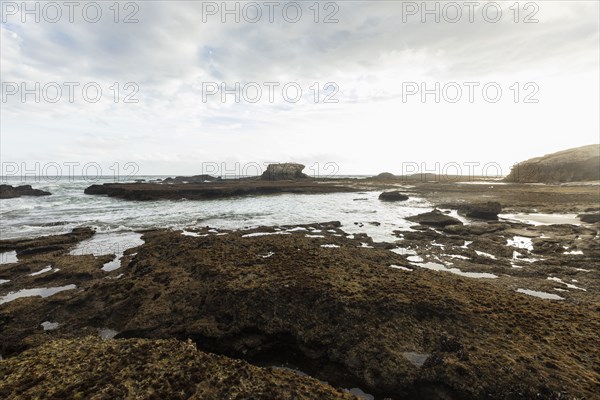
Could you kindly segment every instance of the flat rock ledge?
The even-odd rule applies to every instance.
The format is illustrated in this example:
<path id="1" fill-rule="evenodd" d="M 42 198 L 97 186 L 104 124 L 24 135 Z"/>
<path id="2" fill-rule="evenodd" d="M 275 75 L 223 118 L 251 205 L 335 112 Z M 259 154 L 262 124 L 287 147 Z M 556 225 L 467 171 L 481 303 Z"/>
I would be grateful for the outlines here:
<path id="1" fill-rule="evenodd" d="M 91 195 L 106 195 L 128 200 L 177 200 L 181 199 L 198 200 L 226 198 L 248 196 L 259 196 L 289 193 L 298 194 L 317 194 L 361 191 L 358 188 L 333 182 L 319 182 L 308 179 L 296 180 L 270 181 L 271 180 L 222 181 L 218 182 L 169 184 L 153 183 L 108 183 L 100 185 L 92 185 L 85 189 L 84 193 Z"/>
<path id="2" fill-rule="evenodd" d="M 420 225 L 436 227 L 444 227 L 450 225 L 462 225 L 461 221 L 444 213 L 438 209 L 434 209 L 433 211 L 412 216 L 405 218 L 410 221 L 419 223 Z"/>

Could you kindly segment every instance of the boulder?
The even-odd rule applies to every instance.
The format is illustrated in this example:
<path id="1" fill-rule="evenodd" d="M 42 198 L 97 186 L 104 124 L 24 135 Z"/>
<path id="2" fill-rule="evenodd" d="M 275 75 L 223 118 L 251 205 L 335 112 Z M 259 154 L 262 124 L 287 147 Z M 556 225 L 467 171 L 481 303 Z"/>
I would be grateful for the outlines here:
<path id="1" fill-rule="evenodd" d="M 595 144 L 581 147 L 574 148 L 527 160 L 515 165 L 508 176 L 504 179 L 506 182 L 527 183 L 556 183 L 600 180 L 600 145 Z"/>
<path id="2" fill-rule="evenodd" d="M 595 223 L 600 222 L 600 213 L 590 213 L 588 214 L 582 214 L 578 215 L 578 217 L 582 222 L 587 223 Z"/>
<path id="3" fill-rule="evenodd" d="M 458 213 L 467 217 L 488 220 L 498 220 L 498 215 L 502 210 L 501 204 L 497 202 L 483 202 L 479 203 L 461 204 L 458 208 Z"/>
<path id="4" fill-rule="evenodd" d="M 409 221 L 416 222 L 422 225 L 428 226 L 439 227 L 444 227 L 450 225 L 460 225 L 463 223 L 457 219 L 445 214 L 439 210 L 435 209 L 433 211 L 405 218 Z"/>
<path id="5" fill-rule="evenodd" d="M 399 191 L 390 191 L 388 192 L 384 192 L 379 195 L 379 200 L 384 201 L 404 201 L 409 199 L 409 196 L 408 196 L 404 194 Z"/>
<path id="6" fill-rule="evenodd" d="M 45 196 L 52 194 L 49 192 L 37 189 L 33 189 L 30 185 L 23 185 L 14 187 L 3 183 L 0 187 L 0 199 L 4 199 L 15 198 L 23 196 Z"/>
<path id="7" fill-rule="evenodd" d="M 280 164 L 269 164 L 266 171 L 262 174 L 261 179 L 264 180 L 289 180 L 304 179 L 309 177 L 302 172 L 305 167 L 303 164 L 295 163 L 284 163 Z"/>

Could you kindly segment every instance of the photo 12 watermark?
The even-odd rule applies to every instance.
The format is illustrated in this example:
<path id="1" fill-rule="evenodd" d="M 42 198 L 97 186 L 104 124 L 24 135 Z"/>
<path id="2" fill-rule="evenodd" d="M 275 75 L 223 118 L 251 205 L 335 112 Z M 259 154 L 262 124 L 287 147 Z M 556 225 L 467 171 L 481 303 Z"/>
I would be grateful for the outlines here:
<path id="1" fill-rule="evenodd" d="M 134 24 L 139 23 L 140 2 L 131 1 L 0 1 L 0 20 L 4 23 L 44 23 L 55 24 L 60 22 L 97 24 L 102 21 L 109 21 L 116 23 Z"/>
<path id="2" fill-rule="evenodd" d="M 15 82 L 3 81 L 1 84 L 1 102 L 6 103 L 10 101 L 19 101 L 23 103 L 75 103 L 79 102 L 92 103 L 97 103 L 106 98 L 116 103 L 138 103 L 139 84 L 132 82 L 127 82 L 123 84 L 116 82 L 109 85 L 96 82 Z"/>
<path id="3" fill-rule="evenodd" d="M 224 82 L 202 82 L 202 102 L 206 103 L 210 101 L 219 101 L 223 103 L 233 102 L 238 103 L 252 103 L 267 102 L 272 104 L 276 102 L 297 103 L 304 98 L 310 102 L 319 103 L 339 103 L 337 96 L 340 90 L 338 84 L 334 82 L 321 83 L 317 82 L 304 86 L 297 82 L 281 82 L 271 81 L 262 83 L 252 82 L 245 82 L 247 83 L 235 82 L 230 83 Z"/>
<path id="4" fill-rule="evenodd" d="M 535 82 L 524 82 L 526 83 L 514 82 L 509 85 L 504 85 L 497 82 L 477 82 L 473 81 L 469 82 L 402 82 L 402 103 L 474 103 L 478 102 L 491 103 L 497 103 L 505 99 L 517 103 L 534 104 L 539 103 L 538 95 L 540 91 L 539 85 Z"/>
<path id="5" fill-rule="evenodd" d="M 436 182 L 448 182 L 473 181 L 482 179 L 487 180 L 497 180 L 501 179 L 505 176 L 501 165 L 496 162 L 491 162 L 483 163 L 474 161 L 460 162 L 423 162 L 407 161 L 400 164 L 401 170 L 400 178 L 409 181 Z"/>
<path id="6" fill-rule="evenodd" d="M 28 182 L 50 182 L 83 180 L 93 182 L 104 180 L 111 180 L 115 182 L 128 181 L 134 181 L 140 170 L 139 164 L 132 162 L 114 162 L 107 167 L 100 163 L 95 161 L 85 162 L 68 161 L 56 162 L 4 162 L 0 163 L 0 181 L 5 182 L 13 181 Z"/>
<path id="7" fill-rule="evenodd" d="M 216 177 L 228 180 L 234 180 L 252 177 L 262 177 L 267 180 L 274 180 L 282 176 L 289 176 L 315 178 L 333 178 L 338 175 L 340 168 L 338 163 L 329 161 L 323 162 L 315 162 L 307 166 L 301 164 L 271 161 L 267 162 L 202 162 L 200 165 L 201 174 L 204 176 Z M 276 171 L 276 173 L 270 173 L 270 171 Z"/>
<path id="8" fill-rule="evenodd" d="M 249 1 L 202 1 L 201 5 L 202 9 L 202 23 L 214 22 L 227 23 L 246 23 L 250 24 L 263 23 L 287 23 L 294 24 L 304 21 L 327 24 L 334 24 L 339 23 L 340 2 L 328 1 L 265 1 L 261 2 Z"/>
<path id="9" fill-rule="evenodd" d="M 476 23 L 486 23 L 495 24 L 505 20 L 511 21 L 514 23 L 539 23 L 538 15 L 540 10 L 540 5 L 536 2 L 513 2 L 465 1 L 461 2 L 451 1 L 401 1 L 401 15 L 402 23 L 457 23 L 461 22 Z"/>

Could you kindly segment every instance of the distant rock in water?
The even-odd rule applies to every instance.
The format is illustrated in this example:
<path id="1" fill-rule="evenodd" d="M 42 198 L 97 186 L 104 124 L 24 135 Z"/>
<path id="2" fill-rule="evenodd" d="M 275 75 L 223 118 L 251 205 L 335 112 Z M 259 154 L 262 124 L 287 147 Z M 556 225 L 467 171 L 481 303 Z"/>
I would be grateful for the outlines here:
<path id="1" fill-rule="evenodd" d="M 389 191 L 387 192 L 382 192 L 379 196 L 379 200 L 384 201 L 404 201 L 409 199 L 409 196 L 408 196 L 404 194 L 399 191 Z"/>
<path id="2" fill-rule="evenodd" d="M 373 178 L 373 179 L 378 180 L 392 180 L 400 178 L 391 173 L 387 172 L 383 172 L 374 177 Z"/>
<path id="3" fill-rule="evenodd" d="M 30 185 L 23 185 L 14 187 L 3 183 L 0 187 L 0 199 L 17 198 L 23 196 L 45 196 L 52 194 L 49 192 L 37 189 L 33 189 Z"/>
<path id="4" fill-rule="evenodd" d="M 302 172 L 306 166 L 298 163 L 283 163 L 281 164 L 269 164 L 266 171 L 262 174 L 261 179 L 264 180 L 287 180 L 304 179 L 309 177 Z"/>
<path id="5" fill-rule="evenodd" d="M 430 212 L 420 214 L 415 216 L 407 217 L 406 220 L 419 223 L 421 225 L 439 227 L 444 227 L 448 225 L 459 225 L 463 223 L 461 221 L 445 214 L 439 210 L 436 209 Z"/>
<path id="6" fill-rule="evenodd" d="M 178 176 L 174 178 L 168 178 L 164 179 L 163 183 L 199 183 L 219 181 L 221 180 L 221 177 L 216 177 L 205 174 L 200 175 L 188 176 Z"/>
<path id="7" fill-rule="evenodd" d="M 509 174 L 505 179 L 506 182 L 528 183 L 556 183 L 600 180 L 600 145 L 595 144 L 562 151 L 524 161 L 514 166 Z"/>

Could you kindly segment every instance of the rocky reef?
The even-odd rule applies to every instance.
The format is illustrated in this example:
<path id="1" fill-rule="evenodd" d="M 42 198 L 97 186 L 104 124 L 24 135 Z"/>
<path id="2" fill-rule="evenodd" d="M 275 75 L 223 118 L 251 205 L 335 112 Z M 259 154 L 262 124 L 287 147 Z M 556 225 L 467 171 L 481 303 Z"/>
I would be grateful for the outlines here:
<path id="1" fill-rule="evenodd" d="M 566 150 L 527 160 L 520 163 L 514 166 L 509 174 L 505 179 L 506 182 L 525 183 L 554 183 L 588 181 L 596 181 L 600 180 L 600 145 L 596 144 Z"/>
<path id="2" fill-rule="evenodd" d="M 287 399 L 291 400 L 356 399 L 347 392 L 337 390 L 314 379 L 296 374 L 288 370 L 256 367 L 245 362 L 199 351 L 191 341 L 133 339 L 103 340 L 94 336 L 75 339 L 54 340 L 0 362 L 0 397 L 7 399 L 26 399 L 39 398 L 62 399 L 181 399 L 215 400 L 226 399 Z"/>
<path id="3" fill-rule="evenodd" d="M 90 185 L 83 193 L 91 195 L 106 195 L 127 200 L 138 200 L 142 201 L 153 200 L 177 200 L 182 199 L 201 200 L 247 196 L 260 196 L 286 193 L 305 194 L 316 194 L 360 191 L 355 186 L 330 183 L 325 185 L 311 179 L 293 181 L 239 180 L 212 182 L 197 184 L 188 183 L 176 184 L 146 183 L 137 184 L 127 183 L 110 183 Z"/>
<path id="4" fill-rule="evenodd" d="M 397 243 L 374 243 L 367 235 L 347 235 L 337 222 L 231 231 L 205 228 L 186 230 L 154 230 L 143 233 L 144 245 L 125 251 L 120 269 L 107 273 L 100 269 L 106 256 L 70 255 L 67 245 L 90 235 L 81 231 L 54 239 L 0 242 L 0 249 L 20 251 L 18 262 L 0 265 L 0 318 L 0 352 L 9 359 L 0 362 L 1 393 L 12 394 L 18 387 L 33 395 L 50 386 L 64 389 L 64 397 L 88 393 L 84 382 L 94 381 L 109 394 L 161 392 L 171 387 L 189 396 L 213 388 L 216 398 L 289 398 L 279 394 L 291 389 L 298 399 L 313 390 L 324 399 L 348 395 L 312 380 L 293 380 L 293 375 L 259 369 L 231 359 L 241 359 L 258 366 L 288 366 L 340 388 L 359 388 L 379 399 L 560 399 L 593 398 L 597 392 L 598 370 L 597 333 L 600 329 L 598 225 L 583 226 L 565 225 L 536 226 L 520 223 L 493 221 L 396 232 Z M 48 297 L 29 297 L 6 301 L 6 293 L 30 287 L 63 287 L 68 284 L 77 286 Z M 128 360 L 122 375 L 105 374 L 102 380 L 95 371 Z M 523 289 L 556 293 L 560 298 L 541 299 L 527 294 Z M 84 338 L 110 329 L 114 338 L 106 342 Z M 82 367 L 70 366 L 54 380 L 46 374 L 71 363 Z M 48 264 L 59 271 L 30 276 Z M 66 247 L 28 252 L 49 245 L 52 240 Z M 206 367 L 193 381 L 188 372 L 199 370 L 199 362 Z M 229 378 L 230 365 L 244 381 Z M 149 377 L 139 383 L 135 377 L 148 371 Z M 467 273 L 486 274 L 476 280 Z M 230 358 L 208 356 L 206 351 Z M 186 343 L 189 338 L 201 352 Z"/>
<path id="5" fill-rule="evenodd" d="M 6 184 L 0 184 L 0 199 L 6 199 L 15 198 L 23 196 L 45 196 L 52 194 L 49 192 L 38 189 L 33 189 L 31 185 L 14 186 Z"/>

